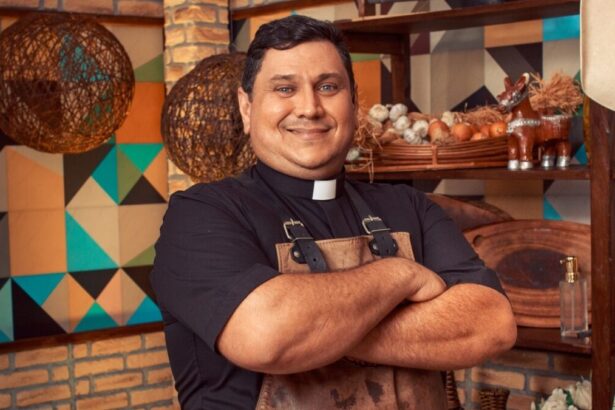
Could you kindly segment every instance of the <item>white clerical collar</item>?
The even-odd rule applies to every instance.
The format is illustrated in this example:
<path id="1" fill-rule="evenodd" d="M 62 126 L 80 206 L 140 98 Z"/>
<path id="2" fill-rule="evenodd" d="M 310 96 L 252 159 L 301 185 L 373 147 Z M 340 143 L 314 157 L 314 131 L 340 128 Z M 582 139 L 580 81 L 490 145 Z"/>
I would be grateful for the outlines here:
<path id="1" fill-rule="evenodd" d="M 313 185 L 312 198 L 314 200 L 330 200 L 336 198 L 337 186 L 337 179 L 333 179 L 331 180 L 315 180 Z"/>

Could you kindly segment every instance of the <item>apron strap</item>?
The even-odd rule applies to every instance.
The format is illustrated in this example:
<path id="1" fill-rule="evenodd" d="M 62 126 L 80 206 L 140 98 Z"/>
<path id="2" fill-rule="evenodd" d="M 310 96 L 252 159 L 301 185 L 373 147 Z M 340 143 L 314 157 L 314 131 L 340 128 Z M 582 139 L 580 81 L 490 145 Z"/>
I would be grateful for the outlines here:
<path id="1" fill-rule="evenodd" d="M 236 179 L 245 186 L 249 185 L 253 186 L 269 195 L 272 194 L 280 201 L 270 201 L 267 205 L 273 205 L 283 221 L 282 224 L 285 235 L 294 245 L 291 250 L 291 257 L 298 263 L 307 263 L 311 272 L 316 273 L 328 272 L 328 267 L 321 251 L 303 223 L 298 218 L 290 216 L 289 210 L 282 206 L 284 202 L 275 191 L 270 186 L 265 183 L 270 192 L 265 192 L 265 189 L 256 184 L 244 174 L 240 174 Z"/>
<path id="2" fill-rule="evenodd" d="M 395 256 L 398 249 L 398 245 L 391 235 L 390 230 L 384 223 L 381 218 L 374 215 L 365 201 L 351 184 L 346 181 L 345 189 L 348 194 L 351 201 L 357 210 L 362 220 L 362 226 L 366 233 L 375 237 L 369 244 L 370 250 L 373 254 L 382 257 L 386 257 Z"/>

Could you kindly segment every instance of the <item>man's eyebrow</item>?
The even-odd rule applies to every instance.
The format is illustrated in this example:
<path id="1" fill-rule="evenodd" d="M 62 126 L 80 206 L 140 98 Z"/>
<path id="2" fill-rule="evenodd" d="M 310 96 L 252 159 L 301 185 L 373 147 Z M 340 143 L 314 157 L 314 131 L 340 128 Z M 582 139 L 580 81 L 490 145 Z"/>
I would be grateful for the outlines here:
<path id="1" fill-rule="evenodd" d="M 275 75 L 269 79 L 270 82 L 281 81 L 293 81 L 297 79 L 297 76 L 293 74 L 279 74 Z M 317 76 L 316 80 L 319 82 L 331 78 L 337 79 L 341 79 L 344 77 L 340 73 L 334 72 L 329 72 L 327 73 L 323 73 Z"/>

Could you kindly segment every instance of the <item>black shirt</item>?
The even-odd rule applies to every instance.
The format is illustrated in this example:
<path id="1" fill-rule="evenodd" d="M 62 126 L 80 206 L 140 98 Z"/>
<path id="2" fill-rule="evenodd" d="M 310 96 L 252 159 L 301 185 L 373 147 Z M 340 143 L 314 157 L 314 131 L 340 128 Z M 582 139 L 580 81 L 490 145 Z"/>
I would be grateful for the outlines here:
<path id="1" fill-rule="evenodd" d="M 253 409 L 259 394 L 262 375 L 235 366 L 216 351 L 216 340 L 234 310 L 252 290 L 278 274 L 275 244 L 288 241 L 283 231 L 281 210 L 301 220 L 316 240 L 363 235 L 361 219 L 343 189 L 344 172 L 338 176 L 334 199 L 320 201 L 312 200 L 313 182 L 290 177 L 259 163 L 244 173 L 240 179 L 230 178 L 210 184 L 198 184 L 171 197 L 156 247 L 156 257 L 151 278 L 163 316 L 168 353 L 182 407 L 188 409 Z M 502 291 L 495 273 L 484 266 L 450 218 L 421 192 L 404 185 L 371 184 L 350 181 L 375 215 L 379 216 L 391 230 L 409 232 L 416 261 L 439 274 L 449 286 L 461 283 L 477 283 Z"/>

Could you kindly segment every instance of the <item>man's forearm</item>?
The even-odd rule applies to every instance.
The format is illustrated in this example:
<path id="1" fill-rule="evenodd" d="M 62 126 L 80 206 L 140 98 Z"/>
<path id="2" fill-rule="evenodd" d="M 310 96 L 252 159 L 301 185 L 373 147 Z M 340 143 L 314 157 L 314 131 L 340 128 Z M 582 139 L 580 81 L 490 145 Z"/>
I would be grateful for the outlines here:
<path id="1" fill-rule="evenodd" d="M 429 301 L 398 308 L 373 329 L 358 345 L 348 352 L 348 356 L 373 363 L 384 364 L 413 368 L 444 370 L 471 367 L 498 353 L 509 349 L 513 345 L 516 338 L 516 326 L 508 300 L 502 295 L 494 290 L 480 285 L 466 284 L 454 286 L 436 298 Z"/>
<path id="2" fill-rule="evenodd" d="M 388 258 L 351 270 L 321 274 L 284 274 L 272 279 L 255 289 L 240 305 L 227 324 L 218 341 L 218 348 L 227 358 L 241 366 L 256 371 L 272 373 L 293 373 L 323 366 L 341 358 L 402 301 L 423 285 L 415 279 L 421 275 L 412 273 L 412 262 L 399 258 Z"/>

